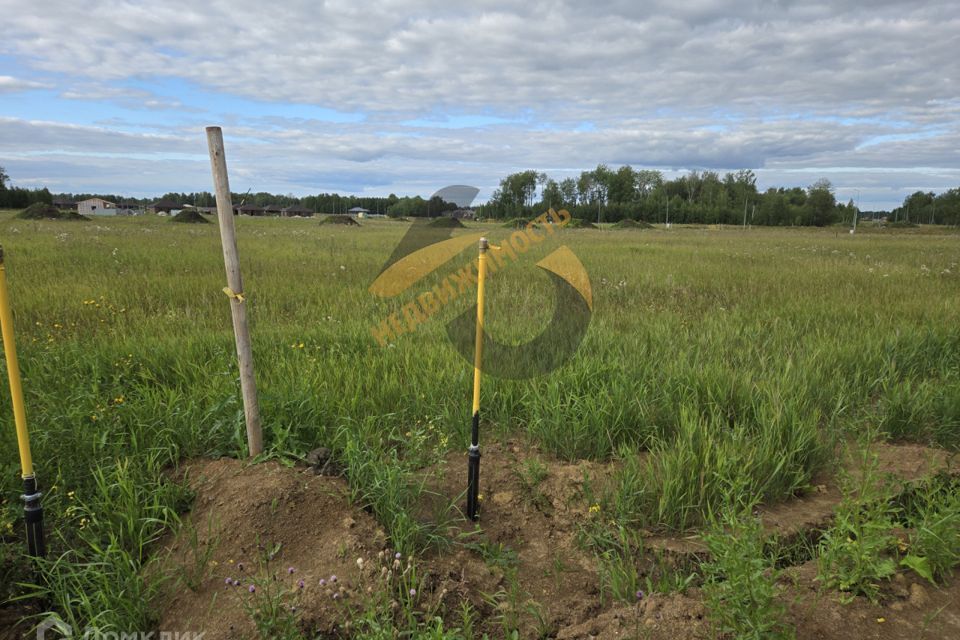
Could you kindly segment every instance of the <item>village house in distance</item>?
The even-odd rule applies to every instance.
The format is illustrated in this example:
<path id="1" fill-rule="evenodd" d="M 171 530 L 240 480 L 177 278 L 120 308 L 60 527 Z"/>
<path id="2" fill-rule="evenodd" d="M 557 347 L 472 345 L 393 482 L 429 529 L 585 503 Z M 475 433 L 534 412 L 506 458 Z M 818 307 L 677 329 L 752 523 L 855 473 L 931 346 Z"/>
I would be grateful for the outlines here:
<path id="1" fill-rule="evenodd" d="M 84 215 L 116 215 L 116 204 L 100 198 L 90 198 L 76 203 L 76 207 L 79 214 Z"/>

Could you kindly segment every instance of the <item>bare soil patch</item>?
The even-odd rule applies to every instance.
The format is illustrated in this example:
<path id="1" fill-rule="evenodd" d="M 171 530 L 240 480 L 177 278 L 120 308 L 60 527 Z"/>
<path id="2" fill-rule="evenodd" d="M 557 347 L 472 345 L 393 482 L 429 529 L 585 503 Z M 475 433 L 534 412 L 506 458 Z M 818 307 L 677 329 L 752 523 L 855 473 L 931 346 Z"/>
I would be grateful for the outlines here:
<path id="1" fill-rule="evenodd" d="M 481 469 L 482 512 L 478 524 L 457 520 L 448 549 L 427 554 L 416 563 L 425 579 L 421 606 L 445 617 L 450 627 L 459 625 L 457 612 L 465 601 L 476 611 L 478 631 L 502 638 L 504 621 L 519 623 L 522 637 L 696 639 L 715 638 L 699 590 L 693 587 L 684 594 L 648 594 L 637 604 L 623 605 L 601 596 L 597 559 L 577 540 L 581 526 L 599 515 L 590 511 L 584 478 L 597 490 L 612 475 L 614 465 L 583 461 L 566 464 L 517 441 L 485 444 Z M 161 606 L 160 630 L 203 630 L 213 639 L 255 637 L 253 625 L 241 604 L 243 592 L 263 550 L 276 549 L 271 571 L 279 570 L 281 580 L 304 579 L 305 586 L 298 604 L 302 627 L 316 635 L 348 637 L 343 612 L 319 581 L 335 574 L 349 592 L 364 583 L 356 558 L 371 560 L 389 547 L 385 533 L 368 513 L 350 505 L 344 478 L 316 475 L 311 468 L 281 466 L 276 461 L 250 466 L 234 460 L 193 461 L 185 472 L 198 497 L 182 531 L 165 542 L 163 565 L 175 575 L 185 576 L 194 571 L 197 546 L 211 548 L 203 577 L 191 589 L 183 579 L 170 583 Z M 799 638 L 904 640 L 922 638 L 960 638 L 960 580 L 938 590 L 909 571 L 890 583 L 878 605 L 859 597 L 844 606 L 836 592 L 821 592 L 814 561 L 786 569 L 784 597 Z M 807 494 L 785 503 L 762 508 L 761 516 L 769 528 L 783 535 L 799 535 L 826 527 L 841 496 L 835 480 L 824 480 Z M 919 480 L 947 467 L 947 454 L 915 445 L 881 445 L 877 450 L 882 468 L 904 481 Z M 462 504 L 466 472 L 466 454 L 453 452 L 435 469 L 426 469 L 435 500 Z M 674 552 L 680 559 L 704 553 L 695 536 L 650 538 L 644 540 L 650 558 Z M 240 579 L 241 587 L 226 586 L 227 579 Z M 288 566 L 296 570 L 291 578 L 284 574 Z"/>

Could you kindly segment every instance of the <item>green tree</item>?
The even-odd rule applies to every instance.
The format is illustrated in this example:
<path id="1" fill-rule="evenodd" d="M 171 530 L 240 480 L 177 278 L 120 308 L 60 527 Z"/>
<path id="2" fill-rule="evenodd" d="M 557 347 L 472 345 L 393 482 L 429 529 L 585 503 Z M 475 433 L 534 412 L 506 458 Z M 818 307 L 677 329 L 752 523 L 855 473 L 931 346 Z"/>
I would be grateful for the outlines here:
<path id="1" fill-rule="evenodd" d="M 663 176 L 661 172 L 656 170 L 640 170 L 635 172 L 635 188 L 636 192 L 641 198 L 645 199 L 652 195 L 654 191 L 663 185 Z"/>
<path id="2" fill-rule="evenodd" d="M 576 204 L 577 198 L 577 181 L 573 178 L 566 178 L 559 183 L 559 187 L 563 204 L 566 206 L 572 206 Z"/>
<path id="3" fill-rule="evenodd" d="M 836 202 L 832 185 L 828 179 L 821 178 L 808 188 L 806 205 L 807 213 L 807 223 L 816 226 L 824 226 L 834 221 L 835 216 Z"/>
<path id="4" fill-rule="evenodd" d="M 623 165 L 610 177 L 608 197 L 610 203 L 632 203 L 637 199 L 636 182 L 636 176 L 633 168 L 629 165 Z"/>
<path id="5" fill-rule="evenodd" d="M 542 202 L 545 207 L 561 207 L 565 204 L 560 185 L 554 179 L 548 179 L 544 185 L 542 191 Z"/>

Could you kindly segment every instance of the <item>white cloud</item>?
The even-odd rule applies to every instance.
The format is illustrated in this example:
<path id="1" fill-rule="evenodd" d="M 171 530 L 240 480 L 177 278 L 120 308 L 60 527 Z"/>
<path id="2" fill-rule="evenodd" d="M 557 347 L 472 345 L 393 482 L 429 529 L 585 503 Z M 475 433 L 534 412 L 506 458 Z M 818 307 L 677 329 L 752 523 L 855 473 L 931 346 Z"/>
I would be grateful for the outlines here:
<path id="1" fill-rule="evenodd" d="M 49 85 L 40 82 L 30 81 L 7 75 L 0 75 L 0 94 L 19 92 L 28 90 L 49 88 Z"/>
<path id="2" fill-rule="evenodd" d="M 336 124 L 302 118 L 256 118 L 230 107 L 208 113 L 235 137 L 230 158 L 252 154 L 265 177 L 311 190 L 336 187 L 332 184 L 306 185 L 302 166 L 320 166 L 315 175 L 354 184 L 368 170 L 371 184 L 402 192 L 435 176 L 453 175 L 455 182 L 493 183 L 510 170 L 533 167 L 549 171 L 588 168 L 600 162 L 683 168 L 757 168 L 763 176 L 804 176 L 822 171 L 872 189 L 875 168 L 899 175 L 921 166 L 941 189 L 956 177 L 960 93 L 957 88 L 960 17 L 953 2 L 875 1 L 867 10 L 859 2 L 706 2 L 504 2 L 487 0 L 462 6 L 436 1 L 286 1 L 267 5 L 249 0 L 144 4 L 106 0 L 81 3 L 52 0 L 27 10 L 17 0 L 0 0 L 5 26 L 0 52 L 52 77 L 71 78 L 59 91 L 64 98 L 170 112 L 166 125 L 151 125 L 158 135 L 130 134 L 105 122 L 101 128 L 71 130 L 65 123 L 1 122 L 0 148 L 57 151 L 141 149 L 140 153 L 204 153 L 191 96 L 119 86 L 134 79 L 140 85 L 171 78 L 205 90 L 281 104 L 297 103 L 365 114 L 361 123 Z M 447 117 L 487 116 L 486 126 L 460 129 L 402 126 L 406 120 L 442 120 Z M 888 207 L 903 197 L 897 193 L 884 195 Z"/>

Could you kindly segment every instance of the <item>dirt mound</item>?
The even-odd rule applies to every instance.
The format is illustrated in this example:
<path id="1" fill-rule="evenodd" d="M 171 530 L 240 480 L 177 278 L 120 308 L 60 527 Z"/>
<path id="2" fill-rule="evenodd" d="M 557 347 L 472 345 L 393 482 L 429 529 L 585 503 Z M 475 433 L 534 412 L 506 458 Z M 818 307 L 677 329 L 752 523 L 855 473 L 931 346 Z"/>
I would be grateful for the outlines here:
<path id="1" fill-rule="evenodd" d="M 652 225 L 644 221 L 638 221 L 630 219 L 624 219 L 612 225 L 612 228 L 617 229 L 635 229 L 640 230 L 653 228 Z"/>
<path id="2" fill-rule="evenodd" d="M 465 522 L 460 533 L 466 545 L 449 553 L 428 558 L 429 565 L 439 575 L 448 577 L 437 587 L 470 602 L 479 612 L 489 611 L 491 603 L 482 594 L 503 594 L 505 599 L 495 602 L 494 616 L 511 606 L 505 594 L 517 594 L 522 611 L 514 611 L 523 637 L 554 636 L 559 630 L 591 620 L 601 609 L 596 558 L 578 543 L 579 528 L 594 516 L 584 496 L 584 481 L 589 477 L 595 488 L 611 473 L 612 466 L 588 461 L 564 463 L 514 442 L 485 444 L 481 469 L 481 511 L 476 528 Z M 442 475 L 428 469 L 430 490 L 461 507 L 467 459 L 461 451 L 447 456 Z M 485 629 L 494 637 L 500 637 L 499 628 Z"/>
<path id="3" fill-rule="evenodd" d="M 503 228 L 514 229 L 520 229 L 524 228 L 528 224 L 528 220 L 524 218 L 520 217 L 516 217 L 508 220 L 502 225 Z"/>
<path id="4" fill-rule="evenodd" d="M 583 219 L 577 218 L 571 218 L 564 228 L 573 229 L 599 229 L 594 223 Z"/>
<path id="5" fill-rule="evenodd" d="M 89 218 L 72 211 L 63 211 L 52 206 L 42 203 L 33 203 L 19 213 L 16 217 L 20 219 L 35 220 L 57 220 L 80 221 L 89 221 Z"/>
<path id="6" fill-rule="evenodd" d="M 448 217 L 439 217 L 432 220 L 428 223 L 430 227 L 447 228 L 466 228 L 459 219 Z"/>
<path id="7" fill-rule="evenodd" d="M 447 548 L 426 553 L 414 563 L 421 581 L 416 610 L 445 618 L 448 629 L 460 624 L 459 612 L 466 603 L 473 609 L 475 633 L 501 639 L 506 624 L 520 628 L 520 637 L 698 639 L 716 638 L 694 578 L 682 593 L 648 593 L 636 604 L 623 604 L 602 590 L 598 559 L 586 545 L 584 533 L 606 524 L 608 518 L 593 501 L 614 478 L 616 463 L 561 462 L 521 442 L 484 443 L 481 476 L 480 522 L 453 521 Z M 358 605 L 377 571 L 393 560 L 386 535 L 370 514 L 349 504 L 347 483 L 342 477 L 317 475 L 312 468 L 290 468 L 272 461 L 250 466 L 234 460 L 192 462 L 185 472 L 198 498 L 181 531 L 166 541 L 160 556 L 163 570 L 175 578 L 166 584 L 158 630 L 194 628 L 213 639 L 255 637 L 249 605 L 269 584 L 294 594 L 299 627 L 316 637 L 350 637 L 349 613 L 334 592 Z M 960 637 L 960 579 L 936 590 L 911 572 L 899 573 L 877 605 L 859 597 L 850 605 L 840 605 L 838 592 L 826 591 L 816 579 L 816 563 L 800 557 L 784 574 L 782 599 L 789 607 L 788 621 L 798 629 L 798 638 L 868 637 L 889 640 Z M 783 535 L 816 531 L 828 525 L 841 494 L 832 478 L 797 499 L 759 509 L 768 530 Z M 689 576 L 705 552 L 696 535 L 656 539 L 650 532 L 638 531 L 644 551 L 636 558 L 639 579 L 656 581 L 668 572 Z M 950 463 L 947 453 L 916 445 L 877 445 L 880 470 L 906 482 L 928 477 Z M 418 517 L 426 520 L 450 503 L 462 508 L 466 461 L 464 452 L 452 452 L 439 465 L 422 470 L 429 498 Z M 932 636 L 919 633 L 925 624 Z M 332 590 L 331 575 L 339 578 Z"/>
<path id="8" fill-rule="evenodd" d="M 331 214 L 320 221 L 320 224 L 345 225 L 346 226 L 360 226 L 358 222 L 352 217 L 348 215 L 338 214 Z"/>
<path id="9" fill-rule="evenodd" d="M 249 586 L 276 576 L 278 582 L 296 589 L 300 579 L 305 585 L 296 600 L 301 623 L 324 633 L 332 632 L 343 616 L 330 592 L 331 576 L 337 576 L 336 584 L 352 589 L 360 574 L 356 561 L 357 557 L 374 558 L 386 547 L 386 535 L 368 513 L 350 506 L 344 479 L 317 475 L 307 468 L 292 469 L 273 462 L 249 466 L 231 459 L 190 463 L 185 472 L 197 501 L 177 536 L 165 542 L 164 570 L 173 578 L 167 585 L 158 628 L 162 630 L 185 629 L 205 631 L 207 640 L 255 636 L 253 623 L 243 606 L 258 596 L 249 592 Z M 238 581 L 239 585 L 226 584 L 227 579 Z M 209 615 L 214 606 L 217 614 Z"/>
<path id="10" fill-rule="evenodd" d="M 195 209 L 184 209 L 174 216 L 170 221 L 179 223 L 208 224 L 211 222 L 205 218 Z"/>

